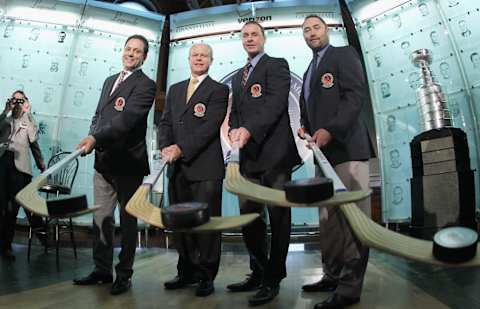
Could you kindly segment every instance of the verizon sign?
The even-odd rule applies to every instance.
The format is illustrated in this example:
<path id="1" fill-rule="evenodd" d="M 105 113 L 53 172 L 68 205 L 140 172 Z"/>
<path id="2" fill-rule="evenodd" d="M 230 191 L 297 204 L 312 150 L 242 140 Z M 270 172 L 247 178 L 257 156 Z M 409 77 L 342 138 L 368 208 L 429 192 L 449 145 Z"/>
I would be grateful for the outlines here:
<path id="1" fill-rule="evenodd" d="M 315 14 L 321 16 L 328 24 L 337 26 L 343 24 L 338 5 L 334 4 L 326 5 L 295 6 L 291 7 L 283 6 L 276 7 L 271 2 L 269 7 L 264 7 L 253 9 L 245 9 L 244 6 L 230 5 L 221 7 L 197 10 L 176 14 L 171 16 L 170 40 L 179 40 L 224 33 L 240 31 L 243 24 L 249 21 L 256 21 L 262 24 L 265 28 L 286 27 L 299 27 L 302 23 L 305 17 L 311 14 Z"/>

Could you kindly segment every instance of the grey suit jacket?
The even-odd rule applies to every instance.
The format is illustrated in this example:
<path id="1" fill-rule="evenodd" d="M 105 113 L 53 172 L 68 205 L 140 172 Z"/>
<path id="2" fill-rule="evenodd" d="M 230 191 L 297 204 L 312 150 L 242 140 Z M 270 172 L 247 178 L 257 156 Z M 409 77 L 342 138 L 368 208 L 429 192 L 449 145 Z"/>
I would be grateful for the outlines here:
<path id="1" fill-rule="evenodd" d="M 31 114 L 32 113 L 24 113 L 20 118 L 15 120 L 11 116 L 7 116 L 5 112 L 0 115 L 0 158 L 7 149 L 14 152 L 15 164 L 17 170 L 26 174 L 32 175 L 32 164 L 30 154 L 30 147 L 31 149 L 38 167 L 44 162 L 37 142 L 38 136 L 38 128 Z M 10 134 L 12 139 L 9 141 Z M 10 143 L 7 147 L 6 143 Z M 12 126 L 13 128 L 13 135 L 12 132 Z"/>

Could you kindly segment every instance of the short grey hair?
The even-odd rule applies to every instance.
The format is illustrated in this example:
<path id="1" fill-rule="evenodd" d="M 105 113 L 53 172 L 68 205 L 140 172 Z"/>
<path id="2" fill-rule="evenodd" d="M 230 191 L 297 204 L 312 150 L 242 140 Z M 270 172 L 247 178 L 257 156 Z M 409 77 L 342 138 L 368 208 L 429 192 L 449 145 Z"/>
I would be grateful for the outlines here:
<path id="1" fill-rule="evenodd" d="M 192 45 L 189 51 L 189 59 L 193 48 L 196 46 L 206 46 L 208 50 L 210 58 L 210 60 L 213 60 L 213 52 L 212 48 L 209 44 L 203 43 L 196 43 Z"/>

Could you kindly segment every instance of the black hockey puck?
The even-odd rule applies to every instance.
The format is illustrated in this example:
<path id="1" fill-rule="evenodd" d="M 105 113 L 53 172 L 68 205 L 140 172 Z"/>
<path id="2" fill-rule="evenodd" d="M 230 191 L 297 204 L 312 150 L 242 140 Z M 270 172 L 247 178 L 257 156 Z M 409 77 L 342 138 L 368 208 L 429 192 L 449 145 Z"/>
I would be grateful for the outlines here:
<path id="1" fill-rule="evenodd" d="M 478 236 L 477 232 L 471 229 L 463 227 L 450 227 L 439 230 L 434 236 L 433 256 L 441 261 L 453 263 L 458 263 L 467 261 L 471 259 L 476 255 Z"/>
<path id="2" fill-rule="evenodd" d="M 332 197 L 334 193 L 334 189 L 332 180 L 328 178 L 322 177 L 317 177 L 313 178 L 301 179 L 290 181 L 284 184 L 284 188 L 287 200 L 291 202 L 298 203 L 312 203 L 324 200 Z"/>
<path id="3" fill-rule="evenodd" d="M 81 195 L 79 196 L 70 196 L 66 198 L 60 198 L 50 199 L 46 201 L 48 213 L 51 216 L 56 216 L 58 217 L 63 216 L 84 210 L 88 208 L 87 198 L 86 195 Z"/>
<path id="4" fill-rule="evenodd" d="M 198 226 L 207 222 L 210 220 L 210 216 L 208 208 L 208 204 L 204 203 L 194 202 L 183 203 L 173 204 L 166 208 L 162 209 L 161 213 L 163 225 L 167 228 L 172 230 L 177 229 L 183 229 Z"/>

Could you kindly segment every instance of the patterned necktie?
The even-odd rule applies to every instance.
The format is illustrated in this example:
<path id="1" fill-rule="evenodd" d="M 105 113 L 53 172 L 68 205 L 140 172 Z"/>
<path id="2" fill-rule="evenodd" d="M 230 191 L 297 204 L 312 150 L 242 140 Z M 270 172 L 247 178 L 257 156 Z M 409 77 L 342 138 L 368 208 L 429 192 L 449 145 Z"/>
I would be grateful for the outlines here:
<path id="1" fill-rule="evenodd" d="M 122 70 L 119 75 L 119 77 L 118 77 L 114 86 L 112 89 L 111 94 L 117 89 L 124 80 L 127 73 L 127 72 Z"/>
<path id="2" fill-rule="evenodd" d="M 241 83 L 242 87 L 245 87 L 247 80 L 249 71 L 252 66 L 250 62 L 246 62 L 248 63 L 244 66 L 242 74 L 242 79 Z"/>
<path id="3" fill-rule="evenodd" d="M 188 104 L 189 101 L 194 92 L 195 92 L 196 86 L 198 84 L 199 80 L 196 78 L 192 78 L 191 80 L 190 78 L 189 84 L 187 90 L 186 103 Z"/>

